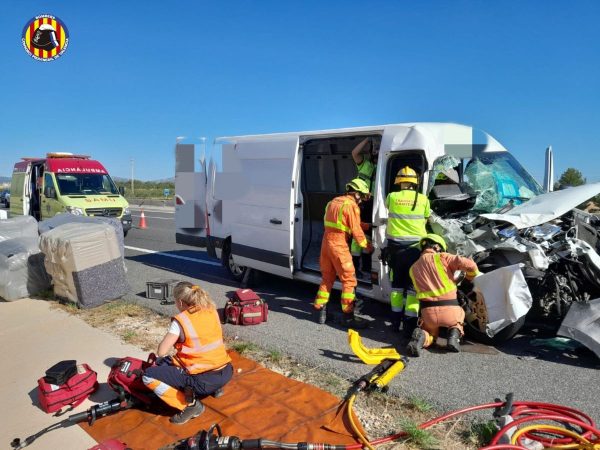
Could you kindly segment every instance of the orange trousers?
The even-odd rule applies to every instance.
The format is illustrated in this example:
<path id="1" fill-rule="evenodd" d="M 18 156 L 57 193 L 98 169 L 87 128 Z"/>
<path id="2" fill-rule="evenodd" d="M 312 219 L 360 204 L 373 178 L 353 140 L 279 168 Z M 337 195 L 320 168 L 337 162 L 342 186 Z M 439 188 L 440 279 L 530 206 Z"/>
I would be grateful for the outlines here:
<path id="1" fill-rule="evenodd" d="M 419 327 L 425 331 L 426 338 L 424 347 L 429 347 L 435 340 L 439 334 L 439 327 L 454 328 L 458 328 L 462 337 L 464 334 L 463 327 L 465 316 L 464 310 L 459 306 L 451 305 L 453 306 L 445 306 L 421 308 L 420 312 Z"/>
<path id="2" fill-rule="evenodd" d="M 354 309 L 355 293 L 355 289 L 357 282 L 355 275 L 355 269 L 345 233 L 326 231 L 323 238 L 320 256 L 320 267 L 322 275 L 322 280 L 314 303 L 315 309 L 320 309 L 327 304 L 334 283 L 337 275 L 342 283 L 341 305 L 343 313 L 351 313 Z"/>

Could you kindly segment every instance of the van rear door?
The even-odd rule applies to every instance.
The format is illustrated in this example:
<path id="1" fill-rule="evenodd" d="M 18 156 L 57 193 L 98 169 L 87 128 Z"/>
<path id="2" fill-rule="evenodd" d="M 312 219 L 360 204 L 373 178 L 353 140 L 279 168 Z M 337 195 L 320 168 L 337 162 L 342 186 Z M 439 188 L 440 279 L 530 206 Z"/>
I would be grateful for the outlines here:
<path id="1" fill-rule="evenodd" d="M 232 242 L 231 251 L 236 264 L 253 268 L 285 277 L 291 278 L 293 270 L 293 245 L 295 220 L 294 201 L 298 182 L 294 179 L 298 162 L 298 136 L 261 140 L 236 142 L 235 153 L 239 162 L 239 192 L 236 201 L 228 204 L 238 210 L 230 216 L 235 218 L 232 224 Z"/>
<path id="2" fill-rule="evenodd" d="M 175 208 L 176 242 L 182 244 L 206 247 L 206 182 L 207 178 L 204 157 L 200 161 L 200 167 L 198 172 L 195 171 L 195 144 L 177 144 L 175 149 L 176 159 L 175 190 Z"/>

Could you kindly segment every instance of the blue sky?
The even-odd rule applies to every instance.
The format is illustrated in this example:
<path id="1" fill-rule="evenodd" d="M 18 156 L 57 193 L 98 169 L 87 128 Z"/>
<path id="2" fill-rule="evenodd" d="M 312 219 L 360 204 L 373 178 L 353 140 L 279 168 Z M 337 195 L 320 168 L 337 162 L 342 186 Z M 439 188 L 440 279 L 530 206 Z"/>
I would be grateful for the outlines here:
<path id="1" fill-rule="evenodd" d="M 174 176 L 173 147 L 177 136 L 207 136 L 210 143 L 217 136 L 332 128 L 418 121 L 448 121 L 468 124 L 486 130 L 507 147 L 540 182 L 542 178 L 545 146 L 553 145 L 557 178 L 568 166 L 581 170 L 588 181 L 600 181 L 600 164 L 596 161 L 600 146 L 600 1 L 350 1 L 109 1 L 97 2 L 67 1 L 3 0 L 0 10 L 0 106 L 0 175 L 9 176 L 14 162 L 22 156 L 39 156 L 48 151 L 70 151 L 89 154 L 103 162 L 113 176 L 130 177 L 130 158 L 135 161 L 135 178 L 149 180 Z M 20 43 L 22 29 L 29 19 L 44 12 L 58 17 L 67 25 L 71 40 L 64 56 L 45 64 L 28 57 Z"/>

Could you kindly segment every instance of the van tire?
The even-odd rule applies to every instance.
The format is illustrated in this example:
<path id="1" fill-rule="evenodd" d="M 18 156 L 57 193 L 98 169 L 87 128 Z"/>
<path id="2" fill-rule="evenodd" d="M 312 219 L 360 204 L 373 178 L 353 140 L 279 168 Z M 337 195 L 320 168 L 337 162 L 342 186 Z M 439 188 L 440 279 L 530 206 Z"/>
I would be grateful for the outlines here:
<path id="1" fill-rule="evenodd" d="M 232 257 L 231 252 L 231 244 L 230 240 L 226 240 L 223 246 L 221 258 L 222 264 L 233 279 L 237 282 L 241 282 L 249 268 L 235 264 Z"/>
<path id="2" fill-rule="evenodd" d="M 472 324 L 466 321 L 464 325 L 464 330 L 467 337 L 470 337 L 477 341 L 487 345 L 495 346 L 500 345 L 513 338 L 521 329 L 525 323 L 526 317 L 523 316 L 515 322 L 509 325 L 494 336 L 492 337 L 481 331 Z"/>

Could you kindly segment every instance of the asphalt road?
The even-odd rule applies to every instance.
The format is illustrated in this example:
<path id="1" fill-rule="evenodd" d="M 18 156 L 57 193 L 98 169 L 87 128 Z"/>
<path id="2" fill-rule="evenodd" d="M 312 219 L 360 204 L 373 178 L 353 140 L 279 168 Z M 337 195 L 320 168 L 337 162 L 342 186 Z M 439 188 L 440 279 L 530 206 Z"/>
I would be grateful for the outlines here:
<path id="1" fill-rule="evenodd" d="M 460 355 L 427 350 L 421 358 L 410 358 L 405 370 L 394 379 L 391 385 L 392 393 L 402 396 L 422 398 L 445 411 L 476 404 L 492 402 L 496 397 L 503 398 L 506 393 L 514 392 L 515 399 L 557 403 L 580 409 L 600 422 L 600 360 L 586 349 L 555 350 L 546 339 L 551 337 L 529 330 L 500 348 L 465 344 Z M 316 289 L 314 285 L 261 274 L 253 287 L 269 303 L 269 322 L 256 326 L 247 327 L 224 325 L 225 333 L 289 355 L 305 363 L 355 380 L 371 369 L 354 356 L 347 343 L 347 331 L 334 324 L 319 325 L 314 322 L 311 305 Z M 133 292 L 127 298 L 167 314 L 174 313 L 174 307 L 160 305 L 158 300 L 146 299 L 146 282 L 161 278 L 178 278 L 200 283 L 220 306 L 224 305 L 228 294 L 238 288 L 218 261 L 210 258 L 202 249 L 176 244 L 174 238 L 174 217 L 172 209 L 148 206 L 145 210 L 147 229 L 132 229 L 125 240 L 128 276 Z M 364 345 L 371 348 L 395 346 L 402 354 L 407 341 L 389 329 L 388 306 L 370 300 L 366 305 L 365 316 L 372 321 L 369 328 L 361 332 Z M 139 224 L 139 209 L 133 209 L 134 225 Z M 487 412 L 479 417 L 492 417 Z"/>
<path id="2" fill-rule="evenodd" d="M 405 369 L 391 383 L 391 393 L 401 396 L 422 398 L 445 412 L 471 405 L 493 402 L 495 397 L 504 398 L 506 393 L 513 392 L 516 399 L 563 404 L 584 411 L 600 423 L 600 360 L 587 350 L 556 350 L 547 344 L 546 336 L 529 331 L 499 348 L 465 344 L 460 355 L 427 350 L 422 357 L 410 359 Z M 319 325 L 314 322 L 311 305 L 317 286 L 262 274 L 253 288 L 270 304 L 269 321 L 260 325 L 247 327 L 224 325 L 225 333 L 289 355 L 301 362 L 356 380 L 371 369 L 356 358 L 347 344 L 347 331 L 334 324 Z M 127 268 L 131 291 L 126 298 L 168 315 L 175 313 L 174 306 L 161 305 L 158 300 L 146 298 L 146 282 L 161 279 L 187 280 L 198 283 L 209 292 L 219 306 L 223 306 L 229 294 L 239 287 L 228 275 L 217 260 L 211 259 L 202 249 L 176 244 L 174 237 L 174 217 L 172 208 L 146 207 L 144 211 L 148 228 L 143 230 L 134 227 L 125 239 Z M 394 346 L 402 354 L 407 341 L 389 330 L 388 306 L 372 301 L 366 303 L 365 316 L 371 320 L 370 328 L 361 332 L 364 345 L 373 348 Z M 139 224 L 139 208 L 133 208 L 134 226 Z M 480 413 L 479 418 L 491 418 L 491 412 Z M 334 297 L 331 304 L 338 305 Z"/>

